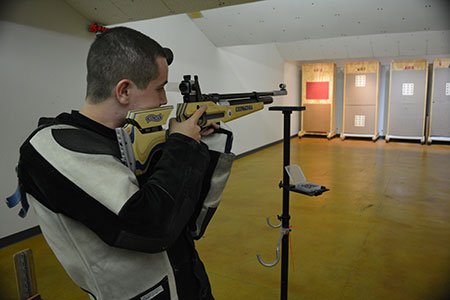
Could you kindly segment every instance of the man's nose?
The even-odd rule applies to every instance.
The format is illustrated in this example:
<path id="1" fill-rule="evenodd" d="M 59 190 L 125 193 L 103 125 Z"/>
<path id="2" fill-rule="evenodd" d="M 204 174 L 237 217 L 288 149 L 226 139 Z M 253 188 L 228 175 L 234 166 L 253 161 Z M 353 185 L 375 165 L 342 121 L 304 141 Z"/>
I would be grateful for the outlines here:
<path id="1" fill-rule="evenodd" d="M 160 104 L 163 105 L 167 104 L 167 98 L 165 90 L 161 98 L 160 99 Z"/>

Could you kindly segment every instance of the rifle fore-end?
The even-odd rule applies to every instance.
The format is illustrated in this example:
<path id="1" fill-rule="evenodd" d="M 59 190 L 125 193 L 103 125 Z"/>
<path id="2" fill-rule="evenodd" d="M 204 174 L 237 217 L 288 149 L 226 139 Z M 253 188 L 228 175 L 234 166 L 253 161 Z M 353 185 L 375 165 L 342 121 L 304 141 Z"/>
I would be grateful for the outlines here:
<path id="1" fill-rule="evenodd" d="M 198 125 L 203 128 L 210 126 L 212 123 L 216 123 L 221 121 L 225 123 L 263 109 L 265 103 L 261 102 L 248 103 L 233 105 L 219 105 L 211 101 L 206 101 L 202 102 L 181 103 L 177 105 L 177 113 L 176 115 L 177 121 L 181 122 L 186 120 L 190 118 L 201 106 L 205 105 L 207 106 L 207 110 L 199 120 Z"/>

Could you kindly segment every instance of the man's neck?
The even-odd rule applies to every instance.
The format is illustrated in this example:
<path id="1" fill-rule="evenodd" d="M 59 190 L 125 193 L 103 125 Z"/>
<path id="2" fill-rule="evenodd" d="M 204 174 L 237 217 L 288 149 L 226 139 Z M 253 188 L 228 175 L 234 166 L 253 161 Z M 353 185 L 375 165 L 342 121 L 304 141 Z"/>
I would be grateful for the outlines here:
<path id="1" fill-rule="evenodd" d="M 86 101 L 80 111 L 81 114 L 107 127 L 114 129 L 123 126 L 125 116 L 121 112 L 117 110 L 113 101 L 107 100 L 97 104 L 93 104 L 88 101 Z"/>

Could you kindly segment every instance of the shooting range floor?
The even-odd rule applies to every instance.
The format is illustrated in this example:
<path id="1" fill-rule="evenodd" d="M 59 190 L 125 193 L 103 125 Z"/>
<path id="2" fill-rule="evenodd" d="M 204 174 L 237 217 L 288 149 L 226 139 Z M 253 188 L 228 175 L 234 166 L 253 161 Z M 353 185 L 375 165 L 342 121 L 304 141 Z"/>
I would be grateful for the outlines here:
<path id="1" fill-rule="evenodd" d="M 305 137 L 301 139 L 293 138 L 291 144 L 291 164 L 300 164 L 308 181 L 322 184 L 331 190 L 318 197 L 310 197 L 292 193 L 290 208 L 293 246 L 295 273 L 289 260 L 289 300 L 308 299 L 373 299 L 444 300 L 450 295 L 450 145 L 436 145 L 428 146 L 417 143 L 392 142 L 346 139 L 346 140 Z M 278 184 L 282 177 L 282 144 L 278 144 L 236 161 L 221 204 L 204 237 L 196 245 L 207 268 L 216 300 L 279 299 L 281 263 L 272 268 L 263 267 L 257 261 L 256 254 L 260 254 L 267 263 L 275 260 L 275 249 L 281 230 L 268 227 L 265 218 L 269 216 L 273 225 L 278 223 L 276 216 L 281 214 L 282 194 Z M 11 254 L 29 247 L 34 253 L 39 289 L 44 300 L 61 299 L 89 299 L 86 295 L 70 281 L 40 235 L 0 250 L 0 299 L 17 299 Z"/>

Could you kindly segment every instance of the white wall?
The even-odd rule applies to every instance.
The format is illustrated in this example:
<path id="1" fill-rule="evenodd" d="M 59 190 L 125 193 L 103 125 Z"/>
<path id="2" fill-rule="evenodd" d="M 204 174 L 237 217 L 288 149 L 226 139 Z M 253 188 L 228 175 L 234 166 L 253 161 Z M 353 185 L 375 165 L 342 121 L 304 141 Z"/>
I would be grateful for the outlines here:
<path id="1" fill-rule="evenodd" d="M 296 63 L 286 62 L 284 65 L 284 81 L 287 85 L 288 89 L 288 99 L 289 99 L 285 105 L 290 106 L 301 106 L 301 70 Z M 293 112 L 291 116 L 291 136 L 297 134 L 300 130 L 300 124 L 301 117 L 300 119 L 301 112 Z"/>
<path id="2" fill-rule="evenodd" d="M 88 21 L 79 15 L 62 1 L 54 0 L 20 1 L 9 1 L 8 5 L 2 4 L 0 12 L 0 89 L 1 93 L 0 128 L 1 151 L 0 160 L 0 192 L 3 199 L 14 192 L 17 184 L 16 176 L 14 171 L 18 158 L 19 146 L 37 125 L 40 116 L 54 116 L 61 112 L 80 108 L 84 101 L 85 93 L 85 59 L 88 48 L 94 36 L 88 32 Z M 13 234 L 37 225 L 34 215 L 30 213 L 24 220 L 17 216 L 18 209 L 8 209 L 2 200 L 0 204 L 0 238 Z"/>
<path id="3" fill-rule="evenodd" d="M 220 59 L 225 59 L 226 65 L 224 75 L 227 76 L 227 81 L 231 83 L 232 79 L 236 83 L 228 85 L 231 93 L 233 86 L 240 85 L 240 90 L 249 92 L 254 91 L 263 91 L 279 89 L 279 84 L 285 82 L 284 71 L 284 61 L 279 54 L 275 46 L 271 44 L 265 45 L 224 47 L 220 48 Z M 282 135 L 283 121 L 281 112 L 277 111 L 268 111 L 267 105 L 264 110 L 234 121 L 230 122 L 230 126 L 234 129 L 234 138 L 233 152 L 239 154 L 268 144 L 278 140 L 282 139 Z M 281 96 L 273 97 L 274 102 L 270 105 L 286 105 L 290 100 L 290 96 Z M 290 85 L 287 86 L 288 94 L 290 91 Z"/>

